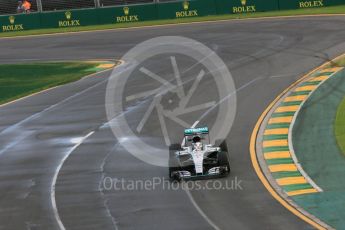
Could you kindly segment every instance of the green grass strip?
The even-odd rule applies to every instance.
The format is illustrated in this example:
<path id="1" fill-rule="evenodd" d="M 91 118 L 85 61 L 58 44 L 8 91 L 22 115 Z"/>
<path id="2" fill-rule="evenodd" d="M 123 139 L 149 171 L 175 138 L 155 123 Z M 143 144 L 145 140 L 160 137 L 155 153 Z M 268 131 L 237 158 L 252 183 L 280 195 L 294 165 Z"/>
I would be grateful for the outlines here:
<path id="1" fill-rule="evenodd" d="M 292 158 L 278 158 L 276 159 L 266 159 L 267 164 L 270 165 L 285 164 L 290 164 L 294 163 L 294 162 Z"/>
<path id="2" fill-rule="evenodd" d="M 43 63 L 21 64 L 6 64 L 0 65 L 0 104 L 8 102 L 49 88 L 76 81 L 87 75 L 98 72 L 91 69 L 99 65 L 99 63 L 71 62 L 59 62 L 57 63 Z"/>
<path id="3" fill-rule="evenodd" d="M 321 81 L 314 81 L 310 82 L 309 81 L 305 82 L 303 82 L 303 83 L 299 85 L 301 86 L 306 86 L 313 85 L 317 85 L 321 83 Z"/>
<path id="4" fill-rule="evenodd" d="M 344 97 L 338 107 L 336 115 L 335 124 L 335 134 L 338 146 L 339 146 L 343 154 L 345 154 L 345 97 Z"/>
<path id="5" fill-rule="evenodd" d="M 309 91 L 301 91 L 295 92 L 291 92 L 289 96 L 294 96 L 305 95 L 309 95 L 311 91 L 307 90 Z"/>
<path id="6" fill-rule="evenodd" d="M 159 20 L 139 22 L 129 23 L 120 23 L 104 25 L 84 26 L 77 27 L 59 28 L 43 29 L 33 30 L 29 30 L 13 32 L 0 33 L 0 37 L 5 37 L 24 36 L 31 35 L 50 34 L 59 33 L 74 32 L 87 31 L 102 30 L 113 29 L 126 28 L 148 26 L 159 25 L 174 24 L 195 22 L 212 21 L 238 19 L 258 18 L 263 17 L 291 16 L 306 15 L 333 14 L 345 14 L 345 5 L 341 6 L 324 7 L 316 8 L 309 8 L 290 10 L 277 11 L 265 12 L 260 12 L 244 14 L 213 15 L 213 16 L 196 17 L 175 19 Z"/>
<path id="7" fill-rule="evenodd" d="M 266 127 L 266 129 L 273 129 L 284 128 L 288 128 L 290 127 L 290 123 L 276 123 L 274 124 L 268 124 Z"/>
<path id="8" fill-rule="evenodd" d="M 275 179 L 289 177 L 295 177 L 302 176 L 302 174 L 298 171 L 295 171 L 291 172 L 276 172 L 272 173 L 272 175 Z"/>
<path id="9" fill-rule="evenodd" d="M 267 147 L 263 148 L 263 152 L 265 153 L 268 152 L 272 152 L 285 151 L 289 151 L 289 147 L 287 146 L 279 146 L 277 147 Z"/>
<path id="10" fill-rule="evenodd" d="M 288 134 L 280 134 L 278 135 L 265 135 L 263 138 L 263 140 L 282 140 L 286 139 L 287 141 L 288 137 Z"/>
<path id="11" fill-rule="evenodd" d="M 299 105 L 303 102 L 301 101 L 293 101 L 289 102 L 283 102 L 279 105 L 282 106 L 290 106 Z"/>
<path id="12" fill-rule="evenodd" d="M 322 73 L 318 72 L 314 75 L 313 76 L 313 77 L 324 76 L 328 76 L 333 74 L 335 72 L 324 72 Z"/>
<path id="13" fill-rule="evenodd" d="M 287 192 L 301 190 L 305 189 L 309 189 L 314 188 L 308 183 L 304 183 L 306 184 L 296 184 L 283 186 L 283 189 Z"/>
<path id="14" fill-rule="evenodd" d="M 104 68 L 92 67 L 94 68 L 90 68 L 84 71 L 98 72 L 106 69 Z"/>
<path id="15" fill-rule="evenodd" d="M 333 67 L 344 67 L 345 65 L 345 59 L 343 58 L 340 59 L 335 61 L 335 63 L 331 63 L 330 66 L 327 66 L 328 68 Z"/>
<path id="16" fill-rule="evenodd" d="M 285 117 L 292 116 L 296 113 L 294 112 L 280 112 L 278 113 L 273 113 L 271 117 Z"/>

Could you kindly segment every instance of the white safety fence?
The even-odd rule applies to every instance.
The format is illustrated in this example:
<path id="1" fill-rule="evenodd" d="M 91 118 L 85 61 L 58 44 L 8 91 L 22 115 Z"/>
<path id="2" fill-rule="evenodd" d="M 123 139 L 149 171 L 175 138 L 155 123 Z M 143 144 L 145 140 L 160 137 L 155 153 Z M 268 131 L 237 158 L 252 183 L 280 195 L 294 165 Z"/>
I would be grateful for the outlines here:
<path id="1" fill-rule="evenodd" d="M 156 2 L 161 2 L 182 1 L 180 0 L 26 0 L 31 3 L 31 7 L 30 12 L 54 11 L 57 10 L 79 9 L 96 8 L 105 7 L 126 5 L 137 4 L 151 3 Z M 26 1 L 24 0 L 19 1 L 15 0 L 0 0 L 0 15 L 12 14 L 19 13 L 17 9 L 21 2 Z"/>
<path id="2" fill-rule="evenodd" d="M 31 3 L 31 7 L 30 12 L 52 11 L 59 10 L 75 9 L 90 8 L 95 8 L 115 6 L 123 5 L 138 4 L 158 2 L 177 1 L 179 0 L 26 0 Z M 14 0 L 0 0 L 0 15 L 12 14 L 19 13 L 17 9 L 20 4 L 20 1 Z M 25 0 L 21 0 L 22 3 Z"/>

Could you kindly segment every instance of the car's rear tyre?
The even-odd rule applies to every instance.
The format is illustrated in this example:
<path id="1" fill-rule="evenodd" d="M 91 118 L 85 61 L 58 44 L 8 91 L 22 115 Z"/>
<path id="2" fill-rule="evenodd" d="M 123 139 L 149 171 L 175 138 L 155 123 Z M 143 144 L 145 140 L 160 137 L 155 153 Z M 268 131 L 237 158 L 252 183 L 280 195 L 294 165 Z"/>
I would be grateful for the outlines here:
<path id="1" fill-rule="evenodd" d="M 169 146 L 169 178 L 173 180 L 175 180 L 177 179 L 176 176 L 173 175 L 173 173 L 180 170 L 180 166 L 178 160 L 175 155 L 175 152 L 181 150 L 181 145 L 179 144 L 173 144 Z"/>
<path id="2" fill-rule="evenodd" d="M 228 156 L 227 152 L 226 152 L 223 151 L 218 154 L 218 165 L 221 167 L 226 167 L 226 169 L 225 174 L 229 174 L 231 170 L 230 167 L 229 159 Z"/>

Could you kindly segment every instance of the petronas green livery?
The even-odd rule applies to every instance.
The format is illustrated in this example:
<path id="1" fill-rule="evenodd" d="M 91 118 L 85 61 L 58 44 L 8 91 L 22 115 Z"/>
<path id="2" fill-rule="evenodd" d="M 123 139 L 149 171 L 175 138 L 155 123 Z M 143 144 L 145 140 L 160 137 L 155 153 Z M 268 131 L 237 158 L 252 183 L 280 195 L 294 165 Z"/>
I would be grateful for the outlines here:
<path id="1" fill-rule="evenodd" d="M 191 135 L 204 134 L 208 134 L 209 132 L 208 127 L 202 127 L 200 128 L 195 128 L 185 129 L 184 133 L 185 135 L 186 136 Z"/>

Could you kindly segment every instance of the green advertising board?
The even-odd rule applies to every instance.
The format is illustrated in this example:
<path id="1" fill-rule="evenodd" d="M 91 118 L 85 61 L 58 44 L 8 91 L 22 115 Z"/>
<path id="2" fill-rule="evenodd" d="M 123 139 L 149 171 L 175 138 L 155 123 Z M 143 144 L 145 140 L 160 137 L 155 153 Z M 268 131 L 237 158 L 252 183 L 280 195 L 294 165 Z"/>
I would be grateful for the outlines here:
<path id="1" fill-rule="evenodd" d="M 216 0 L 216 6 L 218 14 L 233 14 L 250 13 L 259 12 L 272 11 L 279 10 L 279 8 L 277 0 Z"/>
<path id="2" fill-rule="evenodd" d="M 294 9 L 300 9 L 313 8 L 331 6 L 344 4 L 345 2 L 344 0 L 279 0 L 279 5 L 281 10 Z"/>
<path id="3" fill-rule="evenodd" d="M 327 0 L 325 4 L 325 6 L 331 6 L 340 5 L 344 5 L 345 4 L 345 0 Z"/>
<path id="4" fill-rule="evenodd" d="M 146 4 L 144 5 L 135 5 L 118 7 L 106 8 L 97 9 L 95 10 L 95 14 L 97 14 L 98 22 L 98 24 L 103 24 L 124 23 L 135 22 L 151 20 L 156 20 L 157 18 L 156 4 Z"/>
<path id="5" fill-rule="evenodd" d="M 314 8 L 317 7 L 324 7 L 325 5 L 325 4 L 324 0 L 311 0 L 313 1 L 305 0 L 279 0 L 279 5 L 281 10 L 294 9 Z"/>
<path id="6" fill-rule="evenodd" d="M 93 9 L 89 9 L 85 10 L 61 11 L 45 13 L 41 13 L 41 27 L 44 28 L 58 28 L 75 27 L 91 25 L 97 25 L 98 23 L 97 18 L 97 14 L 95 14 L 95 10 Z"/>
<path id="7" fill-rule="evenodd" d="M 34 14 L 27 14 L 9 15 L 0 17 L 0 20 L 1 32 L 10 32 L 26 30 L 33 29 L 39 29 L 40 27 L 40 16 L 39 12 Z"/>
<path id="8" fill-rule="evenodd" d="M 157 4 L 158 15 L 158 19 L 171 19 L 191 17 L 214 15 L 216 14 L 215 4 L 215 0 L 194 0 L 190 1 L 184 1 L 165 3 Z"/>
<path id="9" fill-rule="evenodd" d="M 47 28 L 61 28 L 108 24 L 139 22 L 143 21 L 165 19 L 176 19 L 205 16 L 209 15 L 236 14 L 283 10 L 292 9 L 310 8 L 339 5 L 344 4 L 345 0 L 185 0 L 175 2 L 157 3 L 143 4 L 104 8 L 76 10 L 59 11 L 38 13 L 11 15 L 0 16 L 0 20 L 1 32 L 9 32 L 34 29 Z"/>

